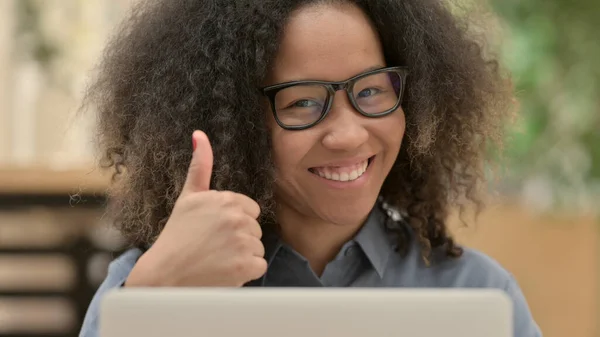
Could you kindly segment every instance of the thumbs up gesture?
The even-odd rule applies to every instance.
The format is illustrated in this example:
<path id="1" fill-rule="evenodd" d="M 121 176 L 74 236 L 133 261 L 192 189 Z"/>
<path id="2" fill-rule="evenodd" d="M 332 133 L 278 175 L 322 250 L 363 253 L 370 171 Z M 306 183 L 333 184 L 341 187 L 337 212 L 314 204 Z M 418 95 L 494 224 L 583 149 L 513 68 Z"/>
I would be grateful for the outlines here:
<path id="1" fill-rule="evenodd" d="M 209 140 L 203 132 L 195 131 L 193 137 L 194 149 L 185 184 L 165 227 L 151 248 L 140 258 L 128 277 L 125 286 L 194 286 L 239 287 L 250 281 L 260 278 L 266 271 L 267 264 L 264 258 L 265 251 L 261 240 L 262 232 L 257 220 L 260 213 L 260 207 L 255 201 L 244 195 L 228 191 L 209 190 L 213 164 L 213 154 Z"/>

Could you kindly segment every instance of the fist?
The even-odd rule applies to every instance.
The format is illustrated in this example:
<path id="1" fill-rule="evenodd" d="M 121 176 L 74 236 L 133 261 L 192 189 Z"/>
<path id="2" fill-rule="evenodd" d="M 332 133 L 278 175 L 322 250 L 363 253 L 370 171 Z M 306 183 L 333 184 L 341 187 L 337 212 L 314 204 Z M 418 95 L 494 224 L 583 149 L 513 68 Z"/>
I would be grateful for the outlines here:
<path id="1" fill-rule="evenodd" d="M 194 149 L 185 184 L 165 227 L 151 248 L 140 258 L 128 277 L 125 286 L 187 286 L 194 287 L 205 286 L 228 287 L 239 287 L 250 281 L 260 278 L 266 272 L 267 264 L 264 258 L 265 250 L 261 241 L 262 231 L 257 219 L 260 213 L 260 207 L 255 201 L 244 195 L 228 191 L 209 190 L 213 163 L 213 152 L 207 136 L 203 132 L 197 131 L 192 134 Z"/>

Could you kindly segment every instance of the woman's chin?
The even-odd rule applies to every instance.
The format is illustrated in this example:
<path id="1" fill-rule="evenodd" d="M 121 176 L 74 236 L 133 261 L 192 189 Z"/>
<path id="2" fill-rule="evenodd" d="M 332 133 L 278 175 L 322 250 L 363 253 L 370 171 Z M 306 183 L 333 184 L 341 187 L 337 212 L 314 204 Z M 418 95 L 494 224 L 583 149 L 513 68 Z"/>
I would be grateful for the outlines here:
<path id="1" fill-rule="evenodd" d="M 319 216 L 325 222 L 340 226 L 349 226 L 354 227 L 362 225 L 371 212 L 373 205 L 371 204 L 362 203 L 358 205 L 337 205 L 331 204 L 325 207 L 326 208 L 316 212 Z"/>

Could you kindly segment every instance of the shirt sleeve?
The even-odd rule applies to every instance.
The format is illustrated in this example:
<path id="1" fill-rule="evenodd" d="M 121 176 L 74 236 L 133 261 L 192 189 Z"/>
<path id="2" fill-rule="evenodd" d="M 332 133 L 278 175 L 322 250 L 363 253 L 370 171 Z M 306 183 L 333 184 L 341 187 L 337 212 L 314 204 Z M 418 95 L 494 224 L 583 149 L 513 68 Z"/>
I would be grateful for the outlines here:
<path id="1" fill-rule="evenodd" d="M 514 337 L 542 337 L 542 333 L 539 327 L 535 321 L 530 311 L 530 309 L 524 295 L 521 290 L 512 274 L 507 281 L 504 291 L 505 290 L 512 300 L 513 304 L 514 320 L 513 319 L 514 327 Z"/>
<path id="2" fill-rule="evenodd" d="M 141 250 L 135 248 L 127 251 L 113 261 L 111 263 L 108 268 L 108 272 L 106 277 L 96 292 L 87 310 L 79 335 L 79 337 L 99 337 L 98 324 L 98 318 L 100 309 L 100 305 L 105 294 L 112 289 L 122 286 L 133 268 L 138 259 L 142 254 Z"/>

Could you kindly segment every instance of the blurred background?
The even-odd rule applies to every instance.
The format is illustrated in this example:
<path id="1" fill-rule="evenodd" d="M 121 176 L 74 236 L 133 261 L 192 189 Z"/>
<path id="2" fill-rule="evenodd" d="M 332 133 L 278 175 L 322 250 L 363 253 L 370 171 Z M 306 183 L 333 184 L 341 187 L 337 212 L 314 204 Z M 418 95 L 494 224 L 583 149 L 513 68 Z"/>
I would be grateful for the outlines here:
<path id="1" fill-rule="evenodd" d="M 103 219 L 104 193 L 108 181 L 105 175 L 94 169 L 94 150 L 91 137 L 94 130 L 94 113 L 77 117 L 77 111 L 87 79 L 114 27 L 127 12 L 133 0 L 0 0 L 0 336 L 76 336 L 91 296 L 105 275 L 107 263 L 122 251 L 120 238 Z M 497 179 L 489 186 L 495 191 L 486 210 L 466 227 L 452 217 L 453 229 L 460 242 L 483 251 L 495 258 L 514 274 L 522 287 L 535 317 L 547 337 L 600 337 L 600 198 L 600 38 L 600 1 L 593 0 L 491 0 L 486 4 L 473 0 L 462 0 L 455 9 L 458 16 L 466 9 L 477 12 L 484 19 L 486 35 L 492 49 L 498 51 L 502 64 L 512 72 L 520 105 L 519 116 L 508 132 L 504 162 Z"/>

